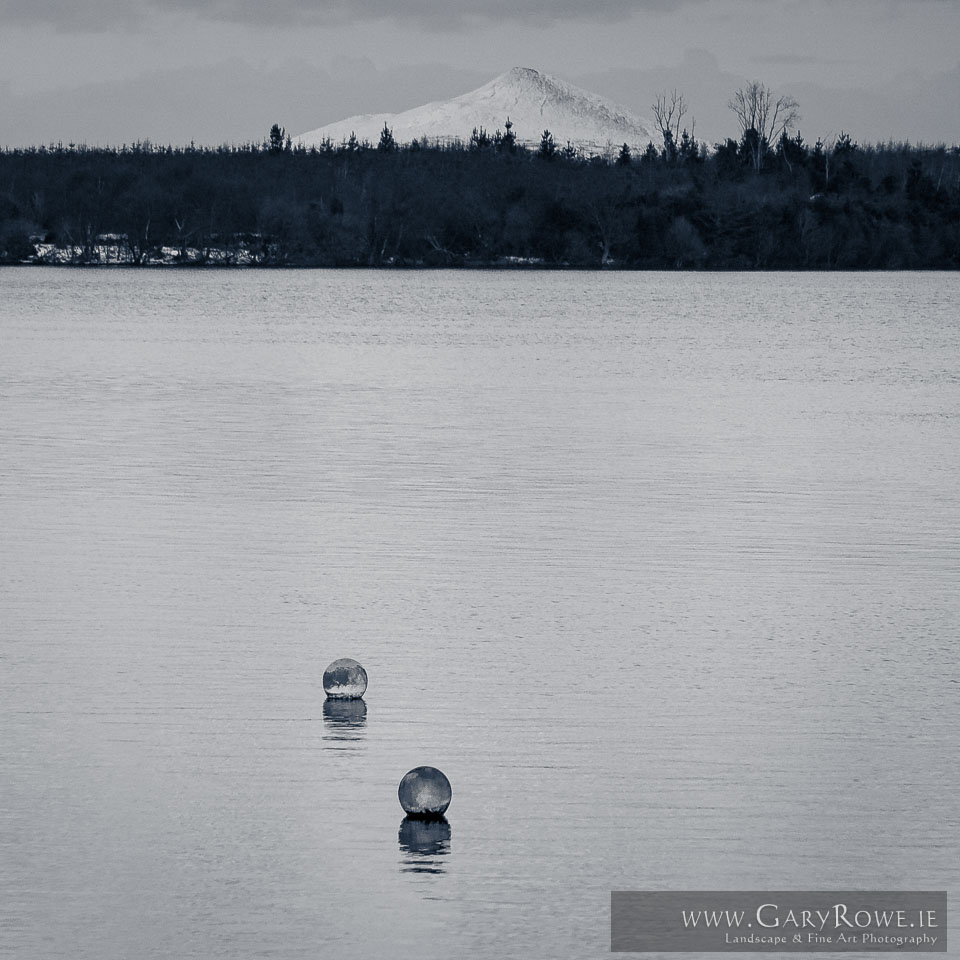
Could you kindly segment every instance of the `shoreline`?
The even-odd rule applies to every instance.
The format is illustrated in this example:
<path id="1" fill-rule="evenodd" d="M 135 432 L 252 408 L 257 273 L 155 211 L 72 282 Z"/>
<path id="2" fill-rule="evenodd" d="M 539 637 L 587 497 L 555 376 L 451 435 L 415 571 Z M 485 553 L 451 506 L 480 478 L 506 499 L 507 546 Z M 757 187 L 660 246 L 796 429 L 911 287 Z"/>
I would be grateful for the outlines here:
<path id="1" fill-rule="evenodd" d="M 218 271 L 242 272 L 259 271 L 372 271 L 395 272 L 547 272 L 634 273 L 771 274 L 782 273 L 881 274 L 958 273 L 960 268 L 922 265 L 913 267 L 834 267 L 791 265 L 763 266 L 704 266 L 688 265 L 676 266 L 654 265 L 527 264 L 479 263 L 453 264 L 311 264 L 307 263 L 203 264 L 61 262 L 53 263 L 24 261 L 13 263 L 0 263 L 0 268 L 60 269 L 106 271 L 160 271 L 183 272 Z"/>
<path id="2" fill-rule="evenodd" d="M 660 263 L 636 264 L 609 262 L 604 264 L 590 263 L 553 262 L 533 259 L 507 258 L 486 261 L 468 260 L 443 263 L 399 262 L 373 264 L 355 263 L 265 262 L 252 259 L 246 262 L 149 260 L 139 263 L 128 260 L 81 260 L 64 258 L 55 260 L 38 259 L 0 262 L 0 269 L 9 268 L 96 270 L 197 272 L 202 271 L 281 271 L 285 270 L 414 272 L 445 271 L 470 272 L 579 272 L 602 273 L 741 273 L 753 274 L 794 273 L 829 273 L 833 274 L 878 273 L 957 273 L 960 268 L 924 265 L 897 267 L 779 265 L 773 266 L 682 264 L 671 265 Z"/>

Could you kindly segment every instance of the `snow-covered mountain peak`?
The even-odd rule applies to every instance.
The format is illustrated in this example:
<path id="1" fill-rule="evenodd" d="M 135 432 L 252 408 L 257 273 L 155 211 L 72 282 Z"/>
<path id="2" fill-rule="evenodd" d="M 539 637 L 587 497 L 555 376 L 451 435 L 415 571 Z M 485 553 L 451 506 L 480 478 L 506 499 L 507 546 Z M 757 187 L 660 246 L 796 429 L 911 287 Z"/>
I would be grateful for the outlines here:
<path id="1" fill-rule="evenodd" d="M 354 133 L 358 139 L 376 143 L 385 124 L 391 128 L 396 141 L 403 143 L 422 138 L 447 143 L 458 140 L 468 142 L 474 129 L 482 128 L 491 134 L 498 129 L 503 130 L 508 117 L 518 141 L 526 145 L 537 145 L 544 130 L 550 130 L 557 145 L 571 144 L 589 154 L 606 153 L 626 142 L 633 150 L 642 150 L 655 138 L 653 124 L 635 115 L 627 108 L 561 80 L 531 68 L 517 66 L 507 71 L 475 90 L 450 100 L 431 103 L 397 114 L 371 114 L 352 117 L 301 135 L 295 141 L 307 146 L 318 145 L 327 138 L 338 144 Z"/>
<path id="2" fill-rule="evenodd" d="M 515 66 L 505 73 L 501 75 L 500 79 L 520 81 L 542 82 L 544 75 L 535 69 L 528 67 Z"/>
<path id="3" fill-rule="evenodd" d="M 490 81 L 487 86 L 495 86 L 503 88 L 513 88 L 521 94 L 538 93 L 557 99 L 579 94 L 590 96 L 586 91 L 532 68 L 514 67 Z"/>

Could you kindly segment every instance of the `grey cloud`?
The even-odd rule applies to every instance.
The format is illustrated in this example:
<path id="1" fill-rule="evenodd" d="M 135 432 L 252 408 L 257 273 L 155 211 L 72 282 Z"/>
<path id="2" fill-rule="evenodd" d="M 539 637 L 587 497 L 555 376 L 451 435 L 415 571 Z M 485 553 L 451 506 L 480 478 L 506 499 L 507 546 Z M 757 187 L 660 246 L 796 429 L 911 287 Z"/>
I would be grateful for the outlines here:
<path id="1" fill-rule="evenodd" d="M 0 21 L 8 26 L 50 25 L 60 31 L 93 33 L 116 32 L 134 27 L 143 22 L 149 11 L 148 4 L 152 0 L 100 0 L 72 3 L 61 0 L 0 0 Z"/>
<path id="2" fill-rule="evenodd" d="M 772 54 L 770 55 L 754 55 L 752 59 L 757 63 L 766 64 L 807 66 L 832 65 L 847 63 L 851 61 L 838 58 L 824 58 L 820 57 L 789 54 Z"/>
<path id="3" fill-rule="evenodd" d="M 273 70 L 254 68 L 240 58 L 201 67 L 163 70 L 119 83 L 111 80 L 76 88 L 22 94 L 0 87 L 0 145 L 19 146 L 55 141 L 115 144 L 148 138 L 155 142 L 215 144 L 263 139 L 274 121 L 297 133 L 362 112 L 396 112 L 463 93 L 490 79 L 494 72 L 462 69 L 431 63 L 379 71 L 363 59 L 336 59 L 324 69 L 294 59 Z M 801 128 L 809 143 L 845 130 L 862 143 L 889 139 L 931 142 L 955 142 L 960 125 L 960 99 L 930 96 L 930 90 L 955 90 L 960 84 L 960 66 L 947 72 L 892 79 L 886 86 L 871 90 L 847 90 L 809 83 L 783 89 L 799 99 L 804 118 Z M 670 67 L 613 69 L 594 73 L 557 72 L 558 76 L 613 99 L 646 116 L 658 91 L 676 89 L 684 94 L 697 121 L 696 135 L 712 143 L 737 134 L 735 121 L 726 104 L 734 90 L 750 78 L 722 68 L 711 53 L 688 50 L 682 62 Z"/>
<path id="4" fill-rule="evenodd" d="M 624 19 L 642 10 L 670 10 L 684 4 L 703 0 L 594 0 L 588 3 L 578 0 L 455 0 L 407 0 L 399 7 L 394 0 L 278 0 L 268 4 L 254 0 L 217 0 L 216 6 L 207 9 L 207 15 L 219 18 L 244 21 L 266 18 L 273 20 L 280 17 L 292 20 L 345 22 L 372 19 L 389 19 L 447 26 L 467 25 L 471 21 L 497 21 L 512 20 L 549 23 L 558 21 L 601 20 L 605 21 Z M 191 0 L 153 0 L 159 3 L 177 2 L 191 7 Z"/>
<path id="5" fill-rule="evenodd" d="M 215 145 L 263 140 L 273 122 L 281 124 L 293 134 L 375 108 L 387 112 L 397 112 L 474 88 L 489 79 L 489 74 L 435 64 L 379 70 L 363 59 L 336 58 L 328 71 L 295 59 L 274 70 L 257 69 L 238 57 L 212 65 L 156 71 L 118 83 L 112 80 L 88 84 L 76 88 L 0 96 L 0 146 L 23 146 L 70 141 L 95 145 L 116 145 L 148 139 L 155 143 Z"/>
<path id="6" fill-rule="evenodd" d="M 927 74 L 918 73 L 897 76 L 881 87 L 848 89 L 814 82 L 793 83 L 777 91 L 794 96 L 799 101 L 803 119 L 799 126 L 807 142 L 812 143 L 819 137 L 829 141 L 843 130 L 863 144 L 890 140 L 932 144 L 957 144 L 960 127 L 960 98 L 930 95 L 930 91 L 944 91 L 960 89 L 960 65 L 951 70 Z M 656 91 L 678 89 L 690 105 L 691 119 L 696 117 L 696 137 L 711 143 L 739 135 L 733 115 L 726 104 L 735 90 L 753 77 L 722 69 L 712 56 L 701 51 L 688 51 L 681 65 L 648 69 L 621 68 L 570 77 L 577 84 L 630 106 L 638 113 L 648 114 Z"/>
<path id="7" fill-rule="evenodd" d="M 139 23 L 150 13 L 188 13 L 204 19 L 224 22 L 281 25 L 332 25 L 377 20 L 411 22 L 429 29 L 463 29 L 479 23 L 509 21 L 546 24 L 571 21 L 617 21 L 643 11 L 667 12 L 682 6 L 701 4 L 707 0 L 592 0 L 588 3 L 578 0 L 407 0 L 400 6 L 392 0 L 208 0 L 79 0 L 0 0 L 0 20 L 9 24 L 45 23 L 63 30 L 99 32 Z"/>

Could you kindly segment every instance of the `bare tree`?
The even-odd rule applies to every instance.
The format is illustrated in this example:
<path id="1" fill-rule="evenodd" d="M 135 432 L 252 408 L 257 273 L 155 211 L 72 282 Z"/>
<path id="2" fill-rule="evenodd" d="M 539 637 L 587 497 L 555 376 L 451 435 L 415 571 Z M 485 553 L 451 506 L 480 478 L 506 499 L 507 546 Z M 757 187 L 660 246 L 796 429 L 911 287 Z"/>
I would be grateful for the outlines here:
<path id="1" fill-rule="evenodd" d="M 784 95 L 774 99 L 774 93 L 760 82 L 755 81 L 736 91 L 728 106 L 737 116 L 741 129 L 741 141 L 749 151 L 754 168 L 758 171 L 762 169 L 764 158 L 770 147 L 800 118 L 798 102 L 792 97 Z"/>
<path id="2" fill-rule="evenodd" d="M 672 162 L 676 159 L 682 120 L 689 110 L 683 96 L 674 89 L 670 95 L 669 104 L 666 92 L 658 94 L 656 100 L 651 107 L 654 117 L 663 137 L 665 158 L 668 162 Z"/>

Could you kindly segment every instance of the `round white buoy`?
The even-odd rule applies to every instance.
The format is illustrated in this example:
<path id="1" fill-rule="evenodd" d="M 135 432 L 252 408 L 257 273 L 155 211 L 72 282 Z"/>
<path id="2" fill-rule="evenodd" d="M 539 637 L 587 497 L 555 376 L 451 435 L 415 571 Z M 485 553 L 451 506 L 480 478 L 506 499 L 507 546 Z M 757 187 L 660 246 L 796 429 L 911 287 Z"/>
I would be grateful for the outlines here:
<path id="1" fill-rule="evenodd" d="M 439 770 L 429 766 L 422 766 L 410 770 L 401 780 L 398 790 L 399 801 L 404 811 L 411 817 L 428 819 L 441 817 L 447 809 L 452 799 L 452 791 L 449 779 Z"/>
<path id="2" fill-rule="evenodd" d="M 323 688 L 328 698 L 335 700 L 352 700 L 362 698 L 367 686 L 368 679 L 365 669 L 356 661 L 349 658 L 342 658 L 335 661 L 328 666 L 323 676 Z"/>

